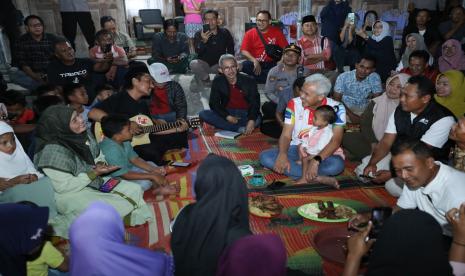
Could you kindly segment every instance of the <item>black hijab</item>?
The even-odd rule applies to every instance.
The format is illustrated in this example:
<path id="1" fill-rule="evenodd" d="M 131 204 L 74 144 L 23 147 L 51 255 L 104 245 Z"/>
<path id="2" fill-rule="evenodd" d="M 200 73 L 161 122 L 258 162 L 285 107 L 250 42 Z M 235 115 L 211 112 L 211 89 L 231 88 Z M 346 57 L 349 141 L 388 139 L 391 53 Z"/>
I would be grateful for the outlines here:
<path id="1" fill-rule="evenodd" d="M 27 255 L 34 249 L 38 248 L 42 244 L 47 224 L 49 212 L 47 207 L 35 207 L 26 205 L 6 203 L 7 204 L 0 204 L 0 220 L 1 224 L 0 229 L 0 275 L 8 276 L 10 275 L 19 276 L 26 275 L 26 269 Z"/>
<path id="2" fill-rule="evenodd" d="M 366 276 L 385 276 L 397 275 L 420 276 L 434 276 L 439 275 L 444 276 L 453 275 L 443 243 L 442 228 L 432 216 L 422 211 L 416 210 L 401 210 L 386 221 L 374 246 L 372 254 L 369 260 L 369 264 Z"/>
<path id="3" fill-rule="evenodd" d="M 230 159 L 210 154 L 203 162 L 198 169 L 195 184 L 195 190 L 197 202 L 186 206 L 177 217 L 173 230 L 171 242 L 175 263 L 175 275 L 207 276 L 215 274 L 218 260 L 224 249 L 226 247 L 239 238 L 251 234 L 249 227 L 247 189 L 244 179 L 235 164 Z"/>
<path id="4" fill-rule="evenodd" d="M 47 144 L 59 144 L 73 152 L 82 160 L 87 164 L 94 165 L 94 159 L 90 150 L 87 144 L 88 139 L 87 132 L 77 134 L 71 131 L 69 124 L 74 110 L 70 107 L 63 105 L 55 105 L 46 109 L 41 116 L 37 124 L 36 131 L 36 153 L 40 152 Z"/>

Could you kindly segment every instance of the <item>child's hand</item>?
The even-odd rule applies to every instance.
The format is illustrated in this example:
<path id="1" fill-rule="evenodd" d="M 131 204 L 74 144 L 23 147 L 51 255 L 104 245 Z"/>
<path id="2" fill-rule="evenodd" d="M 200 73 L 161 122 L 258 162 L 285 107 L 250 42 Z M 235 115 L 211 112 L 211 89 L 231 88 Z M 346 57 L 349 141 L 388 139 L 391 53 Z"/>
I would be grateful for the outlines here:
<path id="1" fill-rule="evenodd" d="M 95 166 L 93 170 L 97 176 L 104 175 L 114 171 L 120 168 L 119 166 L 107 165 L 103 165 L 99 164 Z"/>
<path id="2" fill-rule="evenodd" d="M 155 167 L 150 171 L 153 173 L 159 174 L 164 176 L 168 173 L 167 172 L 165 168 L 166 167 Z"/>

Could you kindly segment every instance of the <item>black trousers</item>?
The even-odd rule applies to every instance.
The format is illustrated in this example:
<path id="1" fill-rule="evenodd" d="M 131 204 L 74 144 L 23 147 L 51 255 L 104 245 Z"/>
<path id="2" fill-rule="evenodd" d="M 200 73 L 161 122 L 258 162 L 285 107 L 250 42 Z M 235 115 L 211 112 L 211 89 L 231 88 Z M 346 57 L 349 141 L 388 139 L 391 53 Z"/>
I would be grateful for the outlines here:
<path id="1" fill-rule="evenodd" d="M 147 161 L 151 161 L 155 163 L 160 166 L 166 164 L 167 162 L 163 160 L 163 156 L 167 150 L 173 149 L 188 148 L 188 131 L 182 132 L 169 134 L 165 135 L 150 135 L 150 139 L 151 143 L 149 144 L 136 146 L 134 149 L 139 156 L 143 159 Z"/>
<path id="2" fill-rule="evenodd" d="M 95 45 L 95 33 L 96 33 L 94 24 L 92 20 L 91 13 L 89 12 L 61 12 L 62 24 L 62 31 L 64 35 L 71 43 L 73 48 L 75 49 L 75 41 L 77 28 L 77 24 L 79 24 L 81 30 L 90 48 Z"/>

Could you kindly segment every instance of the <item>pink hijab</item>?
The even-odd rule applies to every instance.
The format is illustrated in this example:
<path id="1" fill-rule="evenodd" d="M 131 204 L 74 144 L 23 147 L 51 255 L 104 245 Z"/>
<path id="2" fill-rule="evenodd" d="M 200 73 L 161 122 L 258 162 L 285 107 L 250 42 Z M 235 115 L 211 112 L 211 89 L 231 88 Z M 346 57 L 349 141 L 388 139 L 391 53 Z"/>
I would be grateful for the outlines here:
<path id="1" fill-rule="evenodd" d="M 445 56 L 443 50 L 443 54 L 439 57 L 438 62 L 440 72 L 444 72 L 450 70 L 465 70 L 465 55 L 461 47 L 461 43 L 458 40 L 454 39 L 450 39 L 443 43 L 442 47 L 448 46 L 451 47 L 455 47 L 456 51 L 455 55 L 448 57 Z"/>

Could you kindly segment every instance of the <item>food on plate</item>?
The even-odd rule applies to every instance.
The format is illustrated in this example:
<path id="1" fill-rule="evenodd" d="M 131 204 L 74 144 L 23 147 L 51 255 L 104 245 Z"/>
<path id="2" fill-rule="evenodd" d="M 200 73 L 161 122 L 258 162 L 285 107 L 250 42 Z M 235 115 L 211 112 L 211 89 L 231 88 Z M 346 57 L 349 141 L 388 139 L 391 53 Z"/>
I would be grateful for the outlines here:
<path id="1" fill-rule="evenodd" d="M 319 210 L 318 214 L 318 218 L 335 219 L 343 219 L 353 217 L 354 213 L 352 209 L 348 207 L 343 205 L 339 205 L 335 207 L 333 202 L 332 201 L 328 201 L 327 200 L 326 205 L 324 201 L 318 201 L 318 206 Z"/>
<path id="2" fill-rule="evenodd" d="M 272 217 L 281 214 L 283 207 L 276 199 L 276 198 L 272 196 L 262 195 L 261 195 L 249 198 L 249 211 L 253 214 L 262 217 Z"/>
<path id="3" fill-rule="evenodd" d="M 336 207 L 335 212 L 337 217 L 342 218 L 351 218 L 355 215 L 354 210 L 348 207 L 343 205 L 340 205 Z"/>

